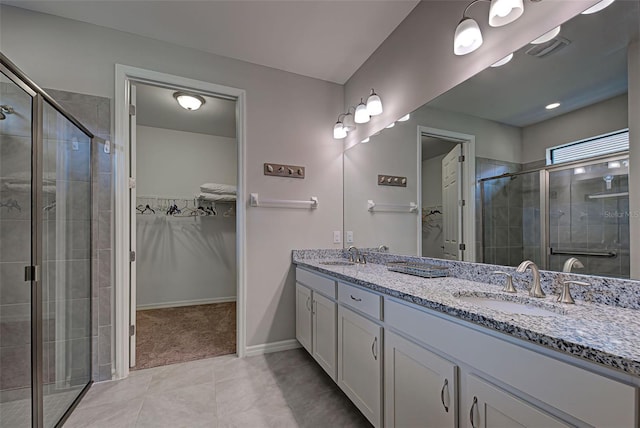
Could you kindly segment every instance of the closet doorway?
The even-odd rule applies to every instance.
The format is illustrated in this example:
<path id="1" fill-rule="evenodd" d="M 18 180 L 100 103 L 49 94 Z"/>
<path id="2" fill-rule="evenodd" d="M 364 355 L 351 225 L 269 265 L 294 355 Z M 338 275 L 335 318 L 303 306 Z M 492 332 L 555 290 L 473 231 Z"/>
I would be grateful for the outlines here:
<path id="1" fill-rule="evenodd" d="M 238 155 L 235 99 L 132 81 L 131 89 L 130 140 L 130 170 L 135 184 L 131 190 L 130 206 L 131 266 L 131 320 L 130 367 L 135 370 L 236 353 L 236 299 L 237 289 L 236 234 Z"/>

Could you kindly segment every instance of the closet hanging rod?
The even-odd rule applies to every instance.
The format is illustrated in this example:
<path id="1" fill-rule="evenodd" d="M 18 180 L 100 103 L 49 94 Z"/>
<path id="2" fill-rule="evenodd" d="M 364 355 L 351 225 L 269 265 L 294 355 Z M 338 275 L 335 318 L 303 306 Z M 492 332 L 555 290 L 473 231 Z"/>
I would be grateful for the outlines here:
<path id="1" fill-rule="evenodd" d="M 367 200 L 367 207 L 368 211 L 372 212 L 389 211 L 405 211 L 410 213 L 414 213 L 418 211 L 418 206 L 415 202 L 411 202 L 408 204 L 389 204 L 377 203 L 372 200 Z"/>
<path id="2" fill-rule="evenodd" d="M 280 199 L 260 198 L 258 193 L 250 193 L 250 206 L 255 207 L 276 208 L 280 207 L 297 208 L 308 208 L 313 209 L 317 208 L 319 204 L 318 197 L 313 196 L 308 200 L 294 200 Z"/>

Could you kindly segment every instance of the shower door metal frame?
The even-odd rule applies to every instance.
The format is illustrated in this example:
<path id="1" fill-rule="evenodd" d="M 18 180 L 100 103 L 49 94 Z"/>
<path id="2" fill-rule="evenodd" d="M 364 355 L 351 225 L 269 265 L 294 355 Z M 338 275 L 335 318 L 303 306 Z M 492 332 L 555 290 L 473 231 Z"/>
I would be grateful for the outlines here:
<path id="1" fill-rule="evenodd" d="M 31 265 L 25 267 L 25 282 L 30 282 L 31 293 L 31 423 L 33 428 L 44 428 L 44 391 L 43 358 L 44 351 L 43 334 L 42 270 L 43 262 L 43 172 L 43 154 L 44 150 L 43 137 L 44 128 L 43 117 L 44 101 L 48 103 L 65 118 L 90 138 L 90 147 L 89 184 L 93 183 L 93 172 L 92 163 L 95 135 L 91 132 L 37 85 L 0 51 L 0 71 L 19 87 L 32 97 L 31 140 Z M 93 383 L 91 362 L 89 381 L 54 426 L 61 427 L 86 393 Z M 92 335 L 93 311 L 93 304 L 89 304 L 89 334 Z M 93 263 L 91 254 L 89 261 L 89 278 L 92 278 Z M 89 356 L 93 356 L 93 339 L 90 335 L 89 346 Z M 90 232 L 89 249 L 93 250 L 93 236 Z M 89 205 L 93 206 L 94 192 L 90 192 Z M 92 211 L 90 208 L 90 225 L 94 222 Z M 94 286 L 91 282 L 90 289 Z"/>

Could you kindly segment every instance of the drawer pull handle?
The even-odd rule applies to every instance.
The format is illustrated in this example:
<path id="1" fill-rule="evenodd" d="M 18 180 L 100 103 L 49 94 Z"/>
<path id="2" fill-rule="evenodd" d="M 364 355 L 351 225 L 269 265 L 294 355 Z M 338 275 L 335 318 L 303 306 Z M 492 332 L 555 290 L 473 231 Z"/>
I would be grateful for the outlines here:
<path id="1" fill-rule="evenodd" d="M 350 295 L 350 298 L 353 300 L 357 302 L 361 302 L 362 300 L 361 298 L 357 298 L 352 295 Z"/>
<path id="2" fill-rule="evenodd" d="M 477 408 L 478 404 L 477 403 L 477 397 L 474 396 L 473 401 L 473 403 L 470 410 L 470 420 L 472 428 L 476 428 L 475 420 L 474 415 L 474 408 Z"/>
<path id="3" fill-rule="evenodd" d="M 450 400 L 449 396 L 448 385 L 448 379 L 445 379 L 441 392 L 441 400 L 444 408 L 446 413 L 448 413 L 448 408 L 449 408 L 447 404 L 445 404 L 445 389 L 446 391 L 446 401 L 448 404 Z"/>
<path id="4" fill-rule="evenodd" d="M 373 356 L 374 356 L 374 360 L 377 360 L 377 337 L 375 337 L 373 342 L 372 344 L 372 348 L 371 348 Z"/>

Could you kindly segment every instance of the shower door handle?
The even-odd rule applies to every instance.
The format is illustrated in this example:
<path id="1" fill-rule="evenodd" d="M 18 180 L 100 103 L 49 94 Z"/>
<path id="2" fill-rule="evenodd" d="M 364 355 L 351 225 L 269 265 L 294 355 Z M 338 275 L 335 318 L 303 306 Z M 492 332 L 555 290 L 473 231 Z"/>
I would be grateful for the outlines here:
<path id="1" fill-rule="evenodd" d="M 40 270 L 38 265 L 33 265 L 35 266 L 25 266 L 25 281 L 28 282 L 35 281 L 39 281 L 40 279 Z"/>

